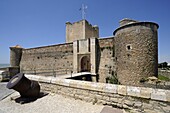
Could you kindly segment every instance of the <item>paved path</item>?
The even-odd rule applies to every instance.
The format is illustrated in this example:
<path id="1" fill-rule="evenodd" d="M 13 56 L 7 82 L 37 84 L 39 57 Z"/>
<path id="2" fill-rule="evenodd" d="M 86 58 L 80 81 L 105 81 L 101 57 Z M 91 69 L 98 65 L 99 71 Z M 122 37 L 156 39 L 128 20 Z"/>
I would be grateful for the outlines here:
<path id="1" fill-rule="evenodd" d="M 0 101 L 14 92 L 14 90 L 10 90 L 7 88 L 6 87 L 7 82 L 0 82 Z"/>
<path id="2" fill-rule="evenodd" d="M 72 98 L 65 97 L 61 95 L 53 94 L 49 94 L 43 97 L 31 102 L 23 104 L 17 103 L 13 100 L 11 100 L 11 97 L 16 99 L 19 97 L 19 93 L 15 92 L 6 98 L 0 101 L 0 113 L 123 113 L 123 110 L 116 109 L 114 108 L 106 107 L 102 105 L 94 105 L 91 103 L 84 102 L 79 100 L 76 100 Z"/>
<path id="3" fill-rule="evenodd" d="M 79 100 L 76 100 L 72 98 L 65 97 L 61 95 L 53 94 L 49 94 L 45 96 L 34 101 L 23 104 L 17 103 L 16 101 L 12 100 L 11 99 L 11 98 L 15 98 L 15 100 L 19 97 L 20 97 L 19 93 L 12 90 L 7 89 L 6 86 L 7 83 L 3 82 L 1 83 L 0 84 L 0 113 L 122 113 L 122 110 L 108 108 L 102 105 L 94 105 L 91 103 L 84 102 Z"/>
<path id="4" fill-rule="evenodd" d="M 14 100 L 11 100 L 11 97 L 15 97 L 19 95 L 16 91 L 15 93 L 14 93 L 8 97 L 0 101 L 0 113 L 100 113 L 102 110 L 104 106 L 100 105 L 94 105 L 91 103 L 84 102 L 79 100 L 76 100 L 72 98 L 70 98 L 55 94 L 49 94 L 32 102 L 23 104 L 16 103 Z"/>

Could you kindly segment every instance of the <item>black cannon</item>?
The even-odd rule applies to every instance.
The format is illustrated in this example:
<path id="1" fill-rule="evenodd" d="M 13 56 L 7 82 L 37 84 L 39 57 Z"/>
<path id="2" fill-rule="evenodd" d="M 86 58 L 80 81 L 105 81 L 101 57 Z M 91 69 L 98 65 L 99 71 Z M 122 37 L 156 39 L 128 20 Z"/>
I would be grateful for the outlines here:
<path id="1" fill-rule="evenodd" d="M 23 73 L 20 73 L 16 75 L 12 78 L 11 79 L 8 83 L 7 86 L 8 89 L 13 89 L 19 92 L 22 98 L 23 97 L 30 97 L 28 98 L 33 97 L 38 97 L 40 93 L 40 86 L 37 81 L 32 81 L 25 77 Z"/>

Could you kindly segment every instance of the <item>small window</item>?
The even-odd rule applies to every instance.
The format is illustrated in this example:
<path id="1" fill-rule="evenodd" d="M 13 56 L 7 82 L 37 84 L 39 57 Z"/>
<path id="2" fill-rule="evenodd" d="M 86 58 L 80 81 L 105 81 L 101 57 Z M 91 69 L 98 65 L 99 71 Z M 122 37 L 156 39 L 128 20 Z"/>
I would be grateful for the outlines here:
<path id="1" fill-rule="evenodd" d="M 129 46 L 128 44 L 127 49 L 130 50 L 130 45 Z"/>
<path id="2" fill-rule="evenodd" d="M 127 44 L 129 45 L 126 45 L 126 50 L 131 50 L 132 48 L 131 44 Z"/>

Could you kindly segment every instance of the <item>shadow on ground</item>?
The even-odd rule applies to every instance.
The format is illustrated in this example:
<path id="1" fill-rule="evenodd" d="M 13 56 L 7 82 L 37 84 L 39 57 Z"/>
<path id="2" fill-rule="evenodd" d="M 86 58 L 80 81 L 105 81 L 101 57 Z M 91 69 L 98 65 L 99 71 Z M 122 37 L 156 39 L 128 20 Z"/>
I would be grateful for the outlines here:
<path id="1" fill-rule="evenodd" d="M 35 98 L 31 98 L 27 97 L 28 98 L 19 96 L 11 97 L 11 100 L 13 100 L 17 103 L 23 104 L 30 103 L 36 101 L 36 100 L 41 98 L 49 94 L 45 92 L 40 92 L 40 95 L 39 96 Z"/>

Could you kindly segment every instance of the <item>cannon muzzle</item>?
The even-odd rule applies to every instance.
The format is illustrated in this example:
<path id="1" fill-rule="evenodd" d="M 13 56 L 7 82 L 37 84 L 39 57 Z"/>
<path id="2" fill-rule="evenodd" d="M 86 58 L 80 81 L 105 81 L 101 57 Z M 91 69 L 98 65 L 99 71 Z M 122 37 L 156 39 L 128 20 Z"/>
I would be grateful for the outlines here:
<path id="1" fill-rule="evenodd" d="M 8 89 L 13 89 L 19 92 L 22 98 L 23 97 L 38 97 L 40 93 L 40 86 L 38 82 L 36 81 L 32 81 L 25 77 L 23 73 L 20 73 L 16 75 L 12 78 L 11 79 L 8 83 L 7 86 Z"/>

